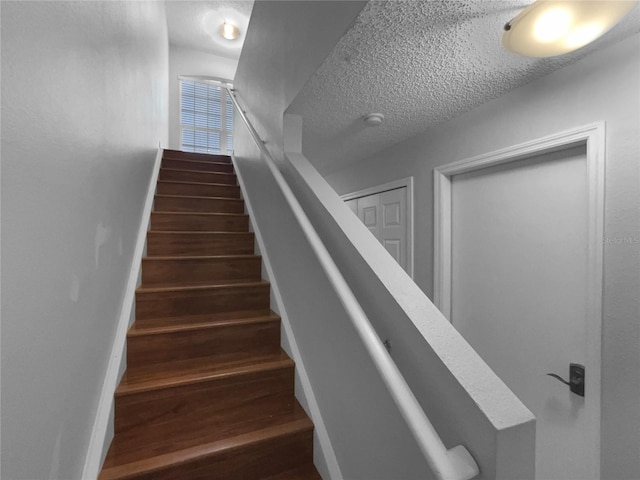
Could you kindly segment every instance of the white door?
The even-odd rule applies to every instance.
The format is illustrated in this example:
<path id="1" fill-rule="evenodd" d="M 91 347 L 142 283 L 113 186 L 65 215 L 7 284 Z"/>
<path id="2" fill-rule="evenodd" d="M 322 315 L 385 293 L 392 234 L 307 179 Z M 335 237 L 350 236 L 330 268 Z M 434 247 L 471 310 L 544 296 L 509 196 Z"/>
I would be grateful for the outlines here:
<path id="1" fill-rule="evenodd" d="M 406 186 L 373 194 L 347 200 L 347 204 L 404 270 L 408 272 L 409 230 L 407 208 L 407 195 Z"/>
<path id="2" fill-rule="evenodd" d="M 599 478 L 598 413 L 586 407 L 600 402 L 570 392 L 569 387 L 545 374 L 554 373 L 568 380 L 570 363 L 584 364 L 588 355 L 586 341 L 588 240 L 588 192 L 586 148 L 584 146 L 451 176 L 451 321 L 477 352 L 536 416 L 536 479 L 541 480 L 583 480 Z M 586 370 L 586 384 L 590 372 Z"/>

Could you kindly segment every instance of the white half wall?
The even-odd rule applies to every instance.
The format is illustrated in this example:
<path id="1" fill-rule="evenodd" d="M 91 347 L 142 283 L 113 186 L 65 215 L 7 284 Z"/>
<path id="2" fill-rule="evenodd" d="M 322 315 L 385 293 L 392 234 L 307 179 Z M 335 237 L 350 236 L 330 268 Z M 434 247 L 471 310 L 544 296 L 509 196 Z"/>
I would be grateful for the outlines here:
<path id="1" fill-rule="evenodd" d="M 168 143 L 168 43 L 165 11 L 163 2 L 2 2 L 1 7 L 2 117 L 2 333 L 1 344 L 2 366 L 2 478 L 15 480 L 52 479 L 79 479 L 81 474 L 123 298 L 147 186 L 159 142 Z"/>
<path id="2" fill-rule="evenodd" d="M 401 267 L 300 153 L 286 152 L 288 168 L 284 170 L 284 175 L 372 324 L 380 339 L 389 341 L 391 356 L 447 447 L 462 445 L 468 449 L 480 467 L 480 479 L 534 479 L 534 417 L 475 352 L 418 287 Z"/>
<path id="3" fill-rule="evenodd" d="M 169 50 L 169 144 L 167 148 L 180 150 L 181 146 L 180 131 L 180 117 L 179 76 L 202 77 L 230 81 L 234 79 L 239 59 L 233 59 L 186 48 L 170 45 Z"/>
<path id="4" fill-rule="evenodd" d="M 606 122 L 605 236 L 604 241 L 604 309 L 602 339 L 602 424 L 601 479 L 637 479 L 640 474 L 640 410 L 637 405 L 640 394 L 640 322 L 640 304 L 638 297 L 640 286 L 640 172 L 638 161 L 640 153 L 640 36 L 636 35 L 620 43 L 588 56 L 573 64 L 390 148 L 356 164 L 327 175 L 326 179 L 339 194 L 410 176 L 415 176 L 416 259 L 414 280 L 431 297 L 433 289 L 433 206 L 432 171 L 436 167 L 600 121 Z"/>
<path id="5" fill-rule="evenodd" d="M 252 206 L 252 223 L 260 233 L 264 249 L 268 254 L 274 281 L 277 285 L 287 317 L 318 407 L 341 473 L 344 479 L 376 480 L 433 478 L 424 458 L 342 305 L 279 187 L 262 157 L 251 145 L 252 141 L 244 128 L 236 123 L 235 136 L 243 152 L 234 156 L 234 163 L 245 188 L 243 195 Z M 324 463 L 322 448 L 316 431 L 313 460 L 325 479 L 342 480 L 332 476 L 328 465 Z"/>

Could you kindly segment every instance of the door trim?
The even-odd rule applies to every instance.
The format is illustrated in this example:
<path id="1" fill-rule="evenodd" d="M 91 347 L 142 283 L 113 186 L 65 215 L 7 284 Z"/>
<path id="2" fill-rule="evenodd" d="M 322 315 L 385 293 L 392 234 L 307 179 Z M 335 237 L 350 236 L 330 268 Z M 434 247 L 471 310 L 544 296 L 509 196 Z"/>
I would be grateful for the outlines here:
<path id="1" fill-rule="evenodd" d="M 450 319 L 451 309 L 451 184 L 452 176 L 569 148 L 573 146 L 586 145 L 588 204 L 587 273 L 586 366 L 587 376 L 585 396 L 585 408 L 594 422 L 594 427 L 598 433 L 592 445 L 593 451 L 599 452 L 595 461 L 596 473 L 600 471 L 601 338 L 603 310 L 603 267 L 605 180 L 605 122 L 598 122 L 503 149 L 445 165 L 434 169 L 434 303 L 446 317 Z"/>
<path id="2" fill-rule="evenodd" d="M 383 192 L 400 188 L 406 188 L 406 196 L 407 214 L 408 228 L 407 263 L 409 276 L 414 279 L 414 214 L 413 205 L 414 191 L 413 187 L 414 183 L 414 177 L 410 176 L 405 178 L 389 182 L 357 191 L 342 195 L 340 198 L 344 201 L 346 201 L 371 195 L 378 194 Z"/>

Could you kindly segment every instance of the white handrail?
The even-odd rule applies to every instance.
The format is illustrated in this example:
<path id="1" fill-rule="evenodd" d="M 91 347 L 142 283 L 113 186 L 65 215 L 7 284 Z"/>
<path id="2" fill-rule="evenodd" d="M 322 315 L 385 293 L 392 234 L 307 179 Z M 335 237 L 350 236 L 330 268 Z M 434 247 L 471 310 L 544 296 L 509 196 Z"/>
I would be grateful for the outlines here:
<path id="1" fill-rule="evenodd" d="M 470 480 L 479 474 L 478 465 L 465 447 L 460 445 L 447 450 L 440 437 L 428 418 L 399 370 L 387 351 L 312 224 L 261 140 L 258 134 L 240 106 L 236 97 L 236 91 L 226 87 L 236 109 L 265 158 L 266 163 L 294 214 L 347 313 L 407 424 L 432 471 L 438 480 Z"/>

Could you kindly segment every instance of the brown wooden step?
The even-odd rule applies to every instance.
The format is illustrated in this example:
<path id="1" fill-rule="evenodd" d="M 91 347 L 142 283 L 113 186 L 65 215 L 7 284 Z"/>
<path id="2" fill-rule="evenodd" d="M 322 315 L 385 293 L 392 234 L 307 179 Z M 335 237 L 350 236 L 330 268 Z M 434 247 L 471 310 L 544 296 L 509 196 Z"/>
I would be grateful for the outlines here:
<path id="1" fill-rule="evenodd" d="M 182 170 L 203 171 L 223 173 L 234 173 L 234 169 L 232 164 L 227 163 L 196 160 L 191 160 L 176 158 L 169 158 L 163 157 L 161 164 L 161 168 L 175 169 Z"/>
<path id="2" fill-rule="evenodd" d="M 318 472 L 313 464 L 309 465 L 306 465 L 299 467 L 265 478 L 261 476 L 261 480 L 322 480 L 322 478 Z"/>
<path id="3" fill-rule="evenodd" d="M 236 185 L 237 181 L 235 174 L 184 170 L 180 170 L 164 168 L 160 168 L 158 180 L 165 181 L 172 181 L 193 182 L 219 184 Z"/>
<path id="4" fill-rule="evenodd" d="M 214 403 L 217 409 L 227 409 L 237 404 L 238 399 L 251 399 L 289 392 L 292 399 L 294 394 L 294 362 L 282 350 L 278 354 L 254 356 L 232 362 L 221 363 L 214 358 L 199 358 L 127 369 L 115 396 L 115 431 L 120 432 L 142 423 L 152 421 L 164 412 L 182 409 L 198 408 L 199 404 L 207 402 Z"/>
<path id="5" fill-rule="evenodd" d="M 212 283 L 230 283 L 242 281 L 256 282 L 261 280 L 261 257 L 253 255 L 231 255 L 233 256 L 163 257 L 146 257 L 142 259 L 142 286 Z"/>
<path id="6" fill-rule="evenodd" d="M 245 255 L 254 253 L 254 234 L 250 232 L 209 232 L 177 231 L 173 232 L 163 231 L 148 231 L 147 236 L 147 256 L 168 256 L 175 255 L 200 256 L 209 255 Z"/>
<path id="7" fill-rule="evenodd" d="M 159 369 L 157 365 L 137 366 L 128 366 L 115 393 L 116 397 L 142 394 L 159 390 L 208 381 L 212 378 L 221 378 L 234 374 L 250 373 L 272 368 L 283 368 L 294 363 L 282 348 L 278 353 L 261 356 L 255 356 L 221 362 L 217 359 L 190 359 L 163 365 Z"/>
<path id="8" fill-rule="evenodd" d="M 193 213 L 189 212 L 163 212 L 155 211 L 151 213 L 151 229 L 162 231 L 202 231 L 248 232 L 249 224 L 248 216 L 243 214 L 204 213 L 202 212 Z"/>
<path id="9" fill-rule="evenodd" d="M 149 328 L 137 329 L 132 327 L 127 336 L 127 364 L 138 366 L 171 362 L 202 357 L 217 358 L 223 361 L 261 355 L 275 354 L 280 351 L 280 320 L 267 318 L 265 319 L 242 319 L 223 321 L 215 321 L 207 324 L 185 325 L 153 329 Z"/>
<path id="10" fill-rule="evenodd" d="M 139 287 L 136 291 L 136 325 L 141 329 L 147 320 L 168 319 L 180 320 L 195 315 L 224 315 L 236 318 L 243 316 L 270 315 L 270 285 L 266 282 L 244 283 L 224 285 L 178 287 Z"/>
<path id="11" fill-rule="evenodd" d="M 198 182 L 159 181 L 157 184 L 156 194 L 165 195 L 205 196 L 210 197 L 237 198 L 241 197 L 239 185 L 230 185 L 214 184 Z"/>
<path id="12" fill-rule="evenodd" d="M 178 150 L 170 149 L 165 149 L 163 152 L 163 158 L 174 158 L 191 160 L 206 161 L 220 163 L 232 163 L 231 157 L 227 155 L 213 154 L 186 152 Z"/>
<path id="13" fill-rule="evenodd" d="M 173 212 L 198 212 L 221 213 L 244 213 L 244 200 L 235 198 L 222 198 L 198 196 L 156 195 L 154 201 L 154 209 L 158 211 Z"/>
<path id="14" fill-rule="evenodd" d="M 257 405 L 252 401 L 233 410 L 211 414 L 204 408 L 163 418 L 142 428 L 132 429 L 115 436 L 100 475 L 99 480 L 131 479 L 146 480 L 172 480 L 179 479 L 202 480 L 243 480 L 267 477 L 311 463 L 313 454 L 313 425 L 297 402 L 277 401 L 271 398 Z M 193 438 L 199 439 L 195 445 Z"/>

